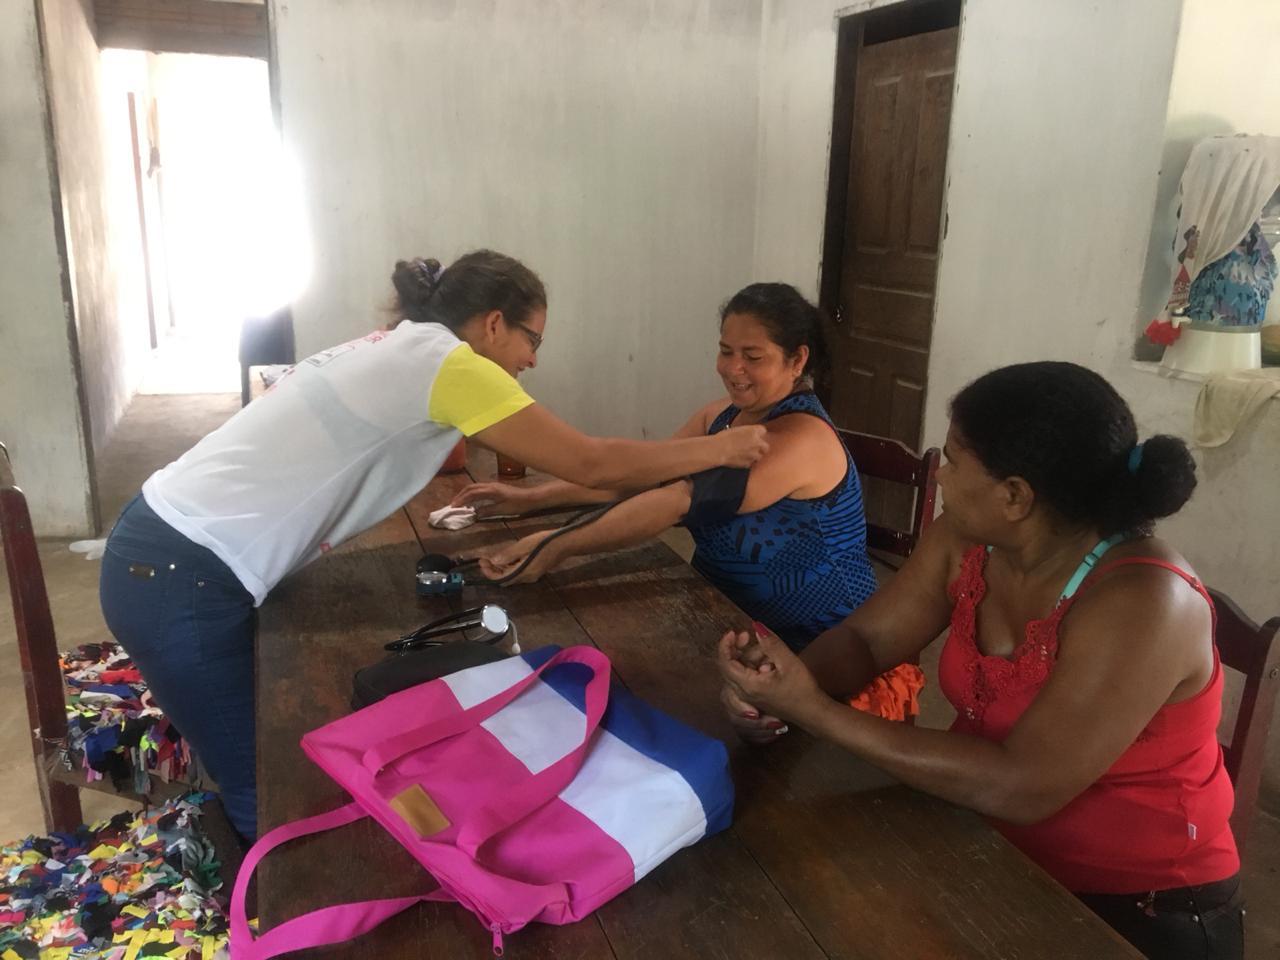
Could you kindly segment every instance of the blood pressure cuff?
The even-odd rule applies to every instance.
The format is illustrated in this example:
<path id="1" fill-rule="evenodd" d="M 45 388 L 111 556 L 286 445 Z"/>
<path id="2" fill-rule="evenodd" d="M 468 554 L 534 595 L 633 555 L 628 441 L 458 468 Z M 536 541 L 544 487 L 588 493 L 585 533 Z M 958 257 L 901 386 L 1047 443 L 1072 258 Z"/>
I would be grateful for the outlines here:
<path id="1" fill-rule="evenodd" d="M 692 485 L 690 508 L 681 522 L 686 526 L 696 526 L 724 522 L 738 515 L 745 494 L 750 472 L 749 468 L 720 467 L 700 472 L 689 477 Z"/>

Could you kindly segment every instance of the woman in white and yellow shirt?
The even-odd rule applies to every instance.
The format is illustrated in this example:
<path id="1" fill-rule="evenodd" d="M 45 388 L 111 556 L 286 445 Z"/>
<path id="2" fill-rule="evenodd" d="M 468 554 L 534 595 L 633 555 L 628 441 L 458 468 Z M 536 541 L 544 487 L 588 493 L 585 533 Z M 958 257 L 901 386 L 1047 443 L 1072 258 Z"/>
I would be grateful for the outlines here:
<path id="1" fill-rule="evenodd" d="M 397 263 L 393 278 L 401 321 L 396 327 L 326 350 L 300 362 L 270 390 L 177 460 L 152 475 L 111 532 L 103 562 L 100 591 L 106 624 L 140 669 L 155 698 L 218 783 L 230 820 L 247 839 L 256 835 L 253 663 L 254 610 L 282 578 L 394 512 L 429 482 L 461 436 L 474 436 L 487 446 L 564 480 L 599 488 L 646 485 L 722 465 L 749 466 L 767 449 L 763 427 L 740 428 L 717 435 L 656 443 L 587 437 L 536 404 L 514 378 L 535 363 L 546 325 L 546 292 L 539 278 L 523 264 L 502 254 L 476 250 L 443 270 L 432 259 Z"/>

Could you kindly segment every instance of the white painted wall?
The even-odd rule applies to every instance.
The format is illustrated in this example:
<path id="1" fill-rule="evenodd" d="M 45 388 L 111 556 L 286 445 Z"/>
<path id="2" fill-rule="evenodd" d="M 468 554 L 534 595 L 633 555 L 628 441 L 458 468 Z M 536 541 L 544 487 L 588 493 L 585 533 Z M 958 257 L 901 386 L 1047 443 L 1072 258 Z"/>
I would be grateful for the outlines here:
<path id="1" fill-rule="evenodd" d="M 149 346 L 131 144 L 128 138 L 127 100 L 106 102 L 100 54 L 93 31 L 91 4 L 86 0 L 41 0 L 46 47 L 48 90 L 51 107 L 83 384 L 93 452 L 99 453 L 121 417 L 141 377 Z M 107 111 L 112 111 L 116 124 L 108 123 Z"/>
<path id="2" fill-rule="evenodd" d="M 385 320 L 376 310 L 388 295 L 394 260 L 419 253 L 447 260 L 474 247 L 489 246 L 522 258 L 546 280 L 551 301 L 547 343 L 537 369 L 526 375 L 530 391 L 564 418 L 589 431 L 640 436 L 668 433 L 719 388 L 713 371 L 717 305 L 752 279 L 760 3 L 741 0 L 654 0 L 645 4 L 568 0 L 503 0 L 462 4 L 446 0 L 384 0 L 338 4 L 316 0 L 274 0 L 283 138 L 301 166 L 315 251 L 312 282 L 295 307 L 300 355 L 354 336 Z"/>
<path id="3" fill-rule="evenodd" d="M 4 141 L 0 154 L 0 356 L 5 360 L 0 382 L 0 436 L 13 458 L 16 477 L 27 495 L 37 533 L 46 536 L 76 535 L 89 531 L 92 515 L 85 430 L 80 411 L 73 358 L 75 349 L 70 307 L 62 302 L 63 279 L 56 239 L 59 227 L 53 217 L 52 147 L 48 136 L 43 71 L 34 4 L 20 3 L 9 5 L 0 21 L 0 129 Z"/>
<path id="4" fill-rule="evenodd" d="M 789 282 L 815 300 L 818 294 L 825 217 L 837 43 L 836 8 L 846 6 L 833 0 L 764 0 L 759 78 L 759 114 L 755 235 L 753 257 L 756 280 Z"/>

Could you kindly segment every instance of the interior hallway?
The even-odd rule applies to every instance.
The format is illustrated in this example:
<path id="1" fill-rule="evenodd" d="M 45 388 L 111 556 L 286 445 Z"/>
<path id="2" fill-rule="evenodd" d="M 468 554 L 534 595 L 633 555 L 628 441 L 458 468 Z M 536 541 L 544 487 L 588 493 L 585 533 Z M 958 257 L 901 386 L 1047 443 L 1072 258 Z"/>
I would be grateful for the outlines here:
<path id="1" fill-rule="evenodd" d="M 139 395 L 134 398 L 98 464 L 101 515 L 107 528 L 152 472 L 178 456 L 240 409 L 238 394 L 193 394 L 189 395 Z M 26 713 L 6 576 L 0 567 L 5 599 L 0 605 L 0 839 L 10 839 L 43 830 L 30 750 L 26 737 Z M 106 633 L 98 602 L 97 581 L 99 565 L 67 550 L 68 540 L 41 540 L 40 552 L 60 650 L 99 639 Z M 1280 955 L 1280 819 L 1259 810 L 1243 868 L 1248 905 L 1247 960 L 1271 960 Z M 946 727 L 954 714 L 931 681 L 922 697 L 922 726 Z M 124 810 L 126 804 L 114 796 L 83 790 L 81 796 L 87 821 Z M 663 538 L 687 560 L 692 548 L 686 532 L 679 528 Z M 936 643 L 924 654 L 922 666 L 932 682 L 941 644 Z M 18 484 L 22 485 L 22 463 L 14 464 Z"/>

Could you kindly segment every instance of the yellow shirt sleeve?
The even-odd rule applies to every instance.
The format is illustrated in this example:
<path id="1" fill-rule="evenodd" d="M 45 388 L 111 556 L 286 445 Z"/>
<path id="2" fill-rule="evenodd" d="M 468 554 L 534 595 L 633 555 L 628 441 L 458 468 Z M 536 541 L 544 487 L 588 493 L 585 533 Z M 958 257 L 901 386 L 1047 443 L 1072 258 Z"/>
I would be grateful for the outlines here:
<path id="1" fill-rule="evenodd" d="M 466 436 L 471 436 L 525 408 L 534 402 L 513 377 L 491 361 L 475 354 L 469 345 L 464 343 L 446 357 L 431 388 L 428 415 L 431 420 L 457 428 Z"/>

